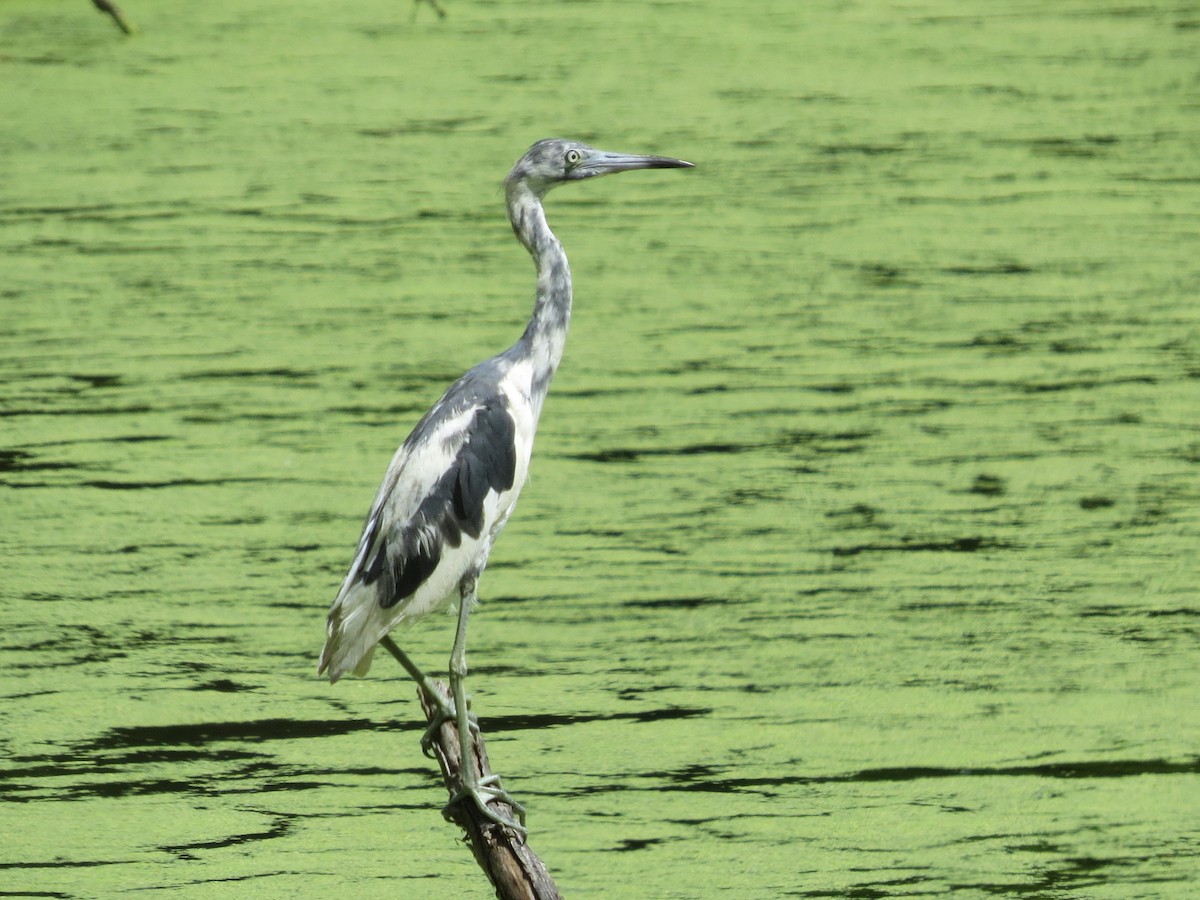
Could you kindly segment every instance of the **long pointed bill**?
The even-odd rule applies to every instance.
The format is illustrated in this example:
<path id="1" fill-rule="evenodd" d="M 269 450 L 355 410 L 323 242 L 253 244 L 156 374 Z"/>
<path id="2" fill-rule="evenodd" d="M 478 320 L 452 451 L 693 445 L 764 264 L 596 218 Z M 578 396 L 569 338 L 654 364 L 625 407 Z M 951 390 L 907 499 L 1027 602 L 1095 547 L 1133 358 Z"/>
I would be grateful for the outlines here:
<path id="1" fill-rule="evenodd" d="M 638 169 L 673 168 L 690 168 L 695 166 L 691 163 L 679 159 L 657 156 L 623 154 L 598 151 L 581 162 L 575 170 L 578 177 L 591 177 Z"/>

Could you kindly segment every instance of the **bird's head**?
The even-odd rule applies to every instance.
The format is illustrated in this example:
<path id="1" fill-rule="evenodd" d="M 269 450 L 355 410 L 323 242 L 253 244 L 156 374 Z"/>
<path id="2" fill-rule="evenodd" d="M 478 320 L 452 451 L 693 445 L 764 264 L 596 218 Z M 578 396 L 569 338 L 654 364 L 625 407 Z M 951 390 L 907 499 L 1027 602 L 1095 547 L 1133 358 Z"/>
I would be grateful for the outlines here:
<path id="1" fill-rule="evenodd" d="M 504 182 L 511 188 L 521 183 L 539 197 L 560 184 L 628 170 L 654 168 L 691 168 L 694 164 L 681 160 L 667 157 L 625 154 L 602 151 L 577 141 L 558 139 L 545 139 L 536 142 L 516 163 Z"/>

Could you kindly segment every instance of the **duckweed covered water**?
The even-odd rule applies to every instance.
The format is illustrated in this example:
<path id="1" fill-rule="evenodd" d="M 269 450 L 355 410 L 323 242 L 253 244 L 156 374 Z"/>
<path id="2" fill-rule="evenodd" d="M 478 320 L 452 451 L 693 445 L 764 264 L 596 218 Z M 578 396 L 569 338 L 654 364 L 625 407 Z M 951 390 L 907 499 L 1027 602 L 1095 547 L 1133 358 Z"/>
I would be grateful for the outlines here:
<path id="1" fill-rule="evenodd" d="M 391 451 L 450 380 L 518 335 L 532 304 L 532 270 L 504 221 L 499 179 L 531 141 L 551 134 L 694 160 L 693 173 L 638 173 L 557 191 L 547 205 L 576 272 L 576 314 L 566 359 L 546 407 L 530 483 L 484 578 L 471 636 L 472 688 L 496 768 L 529 808 L 533 843 L 569 897 L 1189 896 L 1197 875 L 1200 746 L 1197 576 L 1200 336 L 1198 9 L 1188 4 L 991 3 L 839 4 L 453 2 L 445 21 L 400 2 L 123 2 L 143 33 L 128 40 L 85 3 L 0 3 L 0 544 L 3 548 L 2 893 L 20 896 L 488 897 L 491 891 L 438 809 L 446 794 L 417 744 L 422 725 L 410 685 L 382 659 L 368 679 L 330 686 L 314 676 L 325 614 Z M 431 671 L 444 670 L 453 626 L 429 619 L 402 641 Z"/>

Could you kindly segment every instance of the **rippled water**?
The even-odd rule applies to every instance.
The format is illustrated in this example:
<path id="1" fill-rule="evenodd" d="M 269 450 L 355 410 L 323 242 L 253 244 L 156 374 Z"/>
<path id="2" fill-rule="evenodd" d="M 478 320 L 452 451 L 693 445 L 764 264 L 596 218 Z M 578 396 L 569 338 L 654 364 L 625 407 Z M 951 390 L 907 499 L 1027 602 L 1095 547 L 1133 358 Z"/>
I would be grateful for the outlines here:
<path id="1" fill-rule="evenodd" d="M 450 380 L 518 335 L 532 302 L 532 270 L 505 223 L 498 181 L 529 142 L 552 134 L 695 160 L 694 173 L 638 173 L 562 190 L 548 204 L 577 276 L 574 331 L 545 412 L 530 482 L 480 587 L 484 605 L 471 624 L 471 686 L 496 768 L 530 809 L 531 841 L 569 896 L 1188 896 L 1198 875 L 1200 605 L 1196 600 L 1200 441 L 1198 6 L 1001 3 L 838 4 L 454 2 L 445 21 L 405 3 L 122 2 L 143 33 L 128 40 L 88 5 L 9 0 L 0 5 L 0 543 L 4 551 L 0 894 L 83 898 L 108 895 L 489 897 L 490 890 L 438 810 L 446 794 L 417 746 L 421 725 L 411 686 L 382 659 L 368 679 L 330 686 L 314 676 L 324 618 L 391 450 Z M 402 642 L 430 671 L 444 670 L 453 625 L 428 619 Z"/>

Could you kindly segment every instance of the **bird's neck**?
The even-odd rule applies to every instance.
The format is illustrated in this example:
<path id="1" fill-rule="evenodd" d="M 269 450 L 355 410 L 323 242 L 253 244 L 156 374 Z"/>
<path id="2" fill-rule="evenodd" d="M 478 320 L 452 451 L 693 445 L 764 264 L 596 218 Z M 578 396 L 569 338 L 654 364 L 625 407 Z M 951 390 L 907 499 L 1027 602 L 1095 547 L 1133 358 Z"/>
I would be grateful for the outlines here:
<path id="1" fill-rule="evenodd" d="M 532 318 L 515 348 L 522 359 L 531 365 L 531 394 L 538 411 L 561 359 L 565 345 L 572 305 L 572 283 L 568 260 L 561 244 L 549 228 L 540 198 L 523 183 L 508 186 L 507 201 L 509 215 L 515 235 L 533 258 L 537 271 L 536 302 Z"/>

